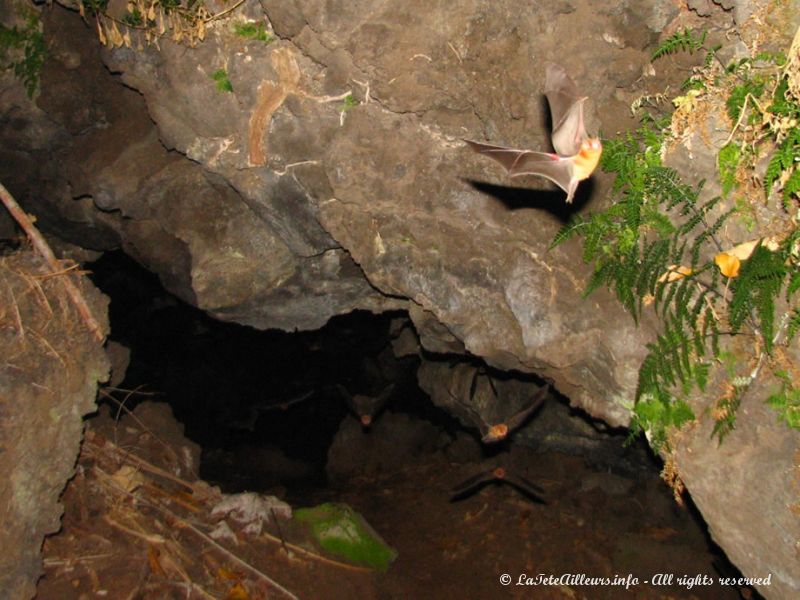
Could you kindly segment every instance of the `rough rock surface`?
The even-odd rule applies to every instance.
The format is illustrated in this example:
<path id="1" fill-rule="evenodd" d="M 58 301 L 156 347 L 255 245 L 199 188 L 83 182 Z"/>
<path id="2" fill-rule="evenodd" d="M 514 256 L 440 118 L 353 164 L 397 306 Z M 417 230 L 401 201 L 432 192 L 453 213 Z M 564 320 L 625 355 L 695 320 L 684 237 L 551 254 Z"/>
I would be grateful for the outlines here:
<path id="1" fill-rule="evenodd" d="M 0 287 L 3 291 L 0 302 L 0 347 L 4 348 L 0 367 L 0 471 L 3 475 L 0 496 L 3 517 L 0 532 L 0 597 L 17 599 L 33 597 L 42 568 L 40 551 L 45 535 L 58 531 L 63 508 L 59 500 L 67 480 L 73 475 L 83 430 L 82 417 L 95 409 L 96 383 L 108 377 L 109 365 L 102 347 L 87 329 L 64 291 L 60 277 L 46 277 L 49 271 L 38 257 L 27 251 L 0 259 Z M 106 329 L 106 299 L 82 277 L 80 289 L 102 327 Z"/>
<path id="2" fill-rule="evenodd" d="M 650 332 L 636 328 L 610 297 L 599 292 L 586 304 L 581 295 L 588 274 L 576 258 L 577 246 L 547 252 L 547 245 L 565 217 L 560 191 L 532 192 L 533 180 L 516 189 L 475 182 L 505 182 L 502 174 L 464 149 L 461 136 L 547 147 L 546 109 L 541 92 L 544 60 L 563 61 L 591 98 L 589 126 L 599 128 L 598 106 L 616 106 L 604 118 L 604 128 L 620 127 L 626 121 L 624 104 L 614 100 L 617 86 L 627 86 L 639 77 L 648 46 L 675 13 L 659 3 L 584 7 L 565 2 L 520 8 L 514 3 L 469 2 L 422 11 L 388 2 L 337 3 L 324 9 L 315 2 L 250 2 L 240 14 L 255 20 L 267 15 L 281 40 L 270 44 L 236 37 L 228 21 L 215 22 L 204 43 L 191 50 L 165 42 L 161 49 L 104 51 L 104 62 L 147 102 L 100 71 L 82 23 L 58 11 L 44 14 L 45 28 L 54 41 L 53 60 L 46 63 L 37 107 L 14 97 L 4 119 L 16 112 L 49 126 L 46 144 L 34 135 L 15 144 L 17 161 L 50 181 L 28 197 L 28 207 L 53 226 L 59 215 L 71 225 L 58 227 L 61 235 L 100 249 L 118 245 L 159 275 L 169 290 L 218 317 L 261 328 L 314 329 L 334 315 L 356 309 L 408 308 L 427 350 L 474 353 L 498 368 L 539 372 L 579 406 L 617 426 L 629 419 L 624 403 L 635 386 L 637 359 Z M 225 67 L 234 92 L 218 91 L 210 74 Z M 48 143 L 60 166 L 41 166 Z M 584 37 L 570 34 L 575 22 L 591 24 Z M 347 110 L 342 97 L 349 92 L 360 104 Z M 30 178 L 16 179 L 9 182 L 21 190 Z M 587 184 L 577 206 L 586 202 L 591 185 Z M 612 60 L 626 67 L 610 72 Z"/>
<path id="3" fill-rule="evenodd" d="M 58 9 L 42 13 L 52 52 L 42 76 L 42 91 L 34 104 L 5 76 L 0 98 L 1 177 L 26 194 L 26 207 L 64 237 L 99 250 L 119 246 L 158 274 L 171 291 L 218 317 L 261 328 L 315 329 L 334 315 L 360 308 L 376 311 L 406 308 L 427 351 L 477 355 L 498 369 L 538 373 L 585 411 L 615 426 L 627 424 L 645 343 L 653 337 L 646 324 L 637 329 L 610 296 L 601 292 L 582 298 L 589 270 L 582 266 L 577 243 L 548 251 L 548 243 L 570 212 L 599 203 L 607 183 L 600 177 L 582 186 L 574 207 L 564 207 L 562 193 L 535 179 L 510 186 L 497 166 L 470 154 L 460 140 L 465 137 L 524 147 L 546 147 L 548 126 L 542 87 L 545 60 L 562 62 L 589 98 L 588 128 L 610 132 L 630 125 L 628 106 L 652 71 L 648 59 L 660 32 L 671 27 L 679 8 L 668 2 L 531 2 L 466 0 L 457 4 L 350 0 L 248 0 L 235 18 L 266 19 L 281 39 L 269 44 L 236 36 L 228 19 L 212 23 L 205 42 L 192 50 L 163 41 L 161 49 L 103 51 L 103 60 L 133 92 L 99 67 L 90 30 Z M 724 472 L 708 487 L 699 482 L 709 464 L 693 466 L 682 457 L 692 475 L 686 481 L 715 533 L 724 531 L 729 515 L 713 509 L 727 502 Z M 747 575 L 761 575 L 754 554 L 776 561 L 796 560 L 793 547 L 750 535 L 750 554 L 733 555 Z M 750 531 L 786 505 L 770 500 L 770 508 L 748 513 Z M 728 1 L 692 4 L 729 24 Z M 797 594 L 796 579 L 780 578 L 781 585 L 762 592 L 786 598 Z M 225 68 L 233 92 L 219 91 L 210 75 Z M 753 3 L 733 2 L 737 22 Z M 709 461 L 728 459 L 708 448 Z M 701 432 L 693 443 L 708 444 Z M 745 544 L 733 535 L 727 543 Z"/>
<path id="4" fill-rule="evenodd" d="M 744 394 L 737 412 L 735 429 L 721 443 L 712 435 L 714 419 L 702 417 L 692 426 L 683 429 L 674 438 L 674 461 L 680 476 L 708 524 L 712 537 L 726 552 L 733 563 L 739 565 L 749 577 L 771 577 L 770 585 L 756 586 L 765 597 L 796 597 L 800 591 L 800 569 L 798 565 L 798 541 L 800 537 L 800 433 L 778 421 L 777 413 L 764 401 L 780 387 L 780 382 L 764 370 Z M 686 181 L 696 183 L 706 178 L 705 173 L 714 172 L 718 150 L 726 143 L 728 127 L 724 107 L 719 106 L 705 115 L 698 127 L 667 152 L 666 163 L 680 172 Z M 750 216 L 759 226 L 755 232 L 743 219 L 731 218 L 719 236 L 724 247 L 730 247 L 732 240 L 744 240 L 771 234 L 770 228 L 777 220 L 768 206 L 753 204 Z M 714 410 L 713 398 L 723 396 L 730 376 L 723 374 L 724 368 L 716 365 L 711 374 L 710 395 L 693 397 L 691 405 L 695 415 L 705 415 Z M 751 340 L 732 339 L 722 341 L 729 356 L 734 356 L 737 373 L 745 376 L 752 371 L 754 362 L 741 357 L 752 356 Z M 782 364 L 791 365 L 796 378 L 796 365 L 800 364 L 800 346 L 796 342 L 782 348 Z M 703 189 L 701 202 L 721 194 L 719 183 L 712 179 Z M 788 306 L 779 297 L 775 314 L 786 314 Z"/>

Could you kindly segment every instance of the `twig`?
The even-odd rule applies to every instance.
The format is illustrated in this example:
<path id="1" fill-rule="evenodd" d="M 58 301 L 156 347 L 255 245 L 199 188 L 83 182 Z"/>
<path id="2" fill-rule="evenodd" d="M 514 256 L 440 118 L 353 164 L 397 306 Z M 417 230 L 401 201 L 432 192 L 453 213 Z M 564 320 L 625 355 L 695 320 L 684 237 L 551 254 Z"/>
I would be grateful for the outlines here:
<path id="1" fill-rule="evenodd" d="M 25 338 L 25 329 L 23 325 L 17 302 L 13 290 L 6 280 L 6 286 L 10 295 L 12 299 L 11 305 L 13 309 L 20 337 Z"/>
<path id="2" fill-rule="evenodd" d="M 233 11 L 245 2 L 245 0 L 240 0 L 240 1 L 228 8 L 224 10 L 219 13 L 212 15 L 208 18 L 204 20 L 206 23 L 214 21 L 219 19 L 225 15 Z"/>
<path id="3" fill-rule="evenodd" d="M 271 507 L 270 509 L 273 521 L 275 525 L 282 544 L 283 549 L 287 557 L 291 557 L 291 553 L 288 549 L 280 527 L 279 519 L 276 514 L 274 508 Z"/>
<path id="4" fill-rule="evenodd" d="M 63 270 L 46 241 L 41 234 L 34 226 L 30 218 L 22 209 L 5 187 L 0 182 L 0 198 L 8 211 L 24 231 L 36 250 L 44 259 L 53 274 Z M 98 341 L 103 341 L 105 337 L 100 326 L 95 319 L 80 291 L 67 274 L 61 279 L 67 292 L 87 326 Z"/>
<path id="5" fill-rule="evenodd" d="M 120 456 L 121 462 L 129 462 L 141 469 L 170 480 L 183 486 L 191 490 L 195 490 L 195 485 L 160 468 L 152 464 L 132 453 L 125 451 L 116 444 L 109 440 L 105 440 L 105 446 L 111 446 L 113 451 Z M 87 449 L 91 447 L 87 446 Z"/>
<path id="6" fill-rule="evenodd" d="M 205 533 L 187 521 L 179 517 L 171 511 L 161 506 L 153 504 L 154 507 L 176 520 L 175 522 L 191 531 L 218 550 L 224 554 L 231 560 L 240 566 L 263 580 L 293 600 L 300 600 L 297 596 L 262 572 L 234 554 Z"/>
<path id="7" fill-rule="evenodd" d="M 263 531 L 260 535 L 270 541 L 284 545 L 293 551 L 318 561 L 345 569 L 360 572 L 368 572 L 372 570 L 368 568 L 342 562 L 321 555 L 290 542 L 285 542 L 277 537 L 267 532 Z"/>
<path id="8" fill-rule="evenodd" d="M 166 542 L 163 536 L 156 534 L 149 534 L 145 532 L 140 532 L 123 525 L 116 521 L 106 514 L 102 517 L 108 524 L 128 534 L 154 544 L 165 544 Z"/>

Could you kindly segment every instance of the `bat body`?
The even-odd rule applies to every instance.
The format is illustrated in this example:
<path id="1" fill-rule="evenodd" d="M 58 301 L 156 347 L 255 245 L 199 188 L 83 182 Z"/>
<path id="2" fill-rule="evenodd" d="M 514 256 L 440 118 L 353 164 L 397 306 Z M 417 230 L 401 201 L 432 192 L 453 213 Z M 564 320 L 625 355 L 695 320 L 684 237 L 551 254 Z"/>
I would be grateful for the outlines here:
<path id="1" fill-rule="evenodd" d="M 581 96 L 572 80 L 560 66 L 549 63 L 546 72 L 545 94 L 550 107 L 553 125 L 551 140 L 556 153 L 549 153 L 496 146 L 464 139 L 475 152 L 488 156 L 503 165 L 512 177 L 527 175 L 537 175 L 549 179 L 567 192 L 566 202 L 571 204 L 579 182 L 588 178 L 596 168 L 602 153 L 602 145 L 599 139 L 588 136 L 584 125 L 583 107 L 586 97 Z"/>
<path id="2" fill-rule="evenodd" d="M 507 483 L 535 501 L 543 504 L 547 504 L 542 497 L 545 492 L 538 486 L 519 474 L 501 467 L 496 467 L 472 476 L 454 487 L 451 491 L 451 501 L 465 498 L 489 483 Z"/>
<path id="3" fill-rule="evenodd" d="M 467 409 L 473 421 L 479 428 L 481 435 L 481 442 L 485 444 L 490 444 L 499 442 L 507 438 L 510 433 L 522 425 L 528 418 L 541 404 L 544 400 L 550 387 L 545 385 L 536 392 L 529 405 L 503 422 L 492 424 L 487 423 L 482 419 L 478 413 L 471 409 Z"/>
<path id="4" fill-rule="evenodd" d="M 370 396 L 358 394 L 352 395 L 341 385 L 337 386 L 344 397 L 350 409 L 359 419 L 361 423 L 365 428 L 369 428 L 375 418 L 385 405 L 394 388 L 394 384 L 390 384 L 385 388 L 376 396 Z"/>

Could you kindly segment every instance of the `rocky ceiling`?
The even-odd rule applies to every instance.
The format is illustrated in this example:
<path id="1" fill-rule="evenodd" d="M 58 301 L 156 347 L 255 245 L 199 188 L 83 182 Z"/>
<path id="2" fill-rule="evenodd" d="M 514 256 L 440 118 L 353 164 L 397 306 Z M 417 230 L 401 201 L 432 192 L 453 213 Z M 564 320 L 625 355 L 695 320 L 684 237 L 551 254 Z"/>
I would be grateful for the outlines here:
<path id="1" fill-rule="evenodd" d="M 333 316 L 356 310 L 408 310 L 424 347 L 433 352 L 475 355 L 498 369 L 534 373 L 549 381 L 576 406 L 616 427 L 628 424 L 640 365 L 653 332 L 646 321 L 636 326 L 609 293 L 583 295 L 589 275 L 577 244 L 548 249 L 551 239 L 572 213 L 604 206 L 608 183 L 601 175 L 582 185 L 574 205 L 566 206 L 563 193 L 534 178 L 509 184 L 498 166 L 469 152 L 463 137 L 522 147 L 547 148 L 549 122 L 542 91 L 546 61 L 561 63 L 586 93 L 588 129 L 609 134 L 631 127 L 630 101 L 685 79 L 685 67 L 677 58 L 655 71 L 649 57 L 661 34 L 704 17 L 706 27 L 733 32 L 758 2 L 691 1 L 693 12 L 664 1 L 517 1 L 246 0 L 229 17 L 210 22 L 203 42 L 192 48 L 166 41 L 154 46 L 102 49 L 92 27 L 58 4 L 41 9 L 48 51 L 39 92 L 32 101 L 7 69 L 0 80 L 0 178 L 38 219 L 41 228 L 85 249 L 105 250 L 119 247 L 158 275 L 167 289 L 217 318 L 265 329 L 318 329 Z M 799 526 L 787 511 L 763 529 L 759 544 L 775 557 L 756 559 L 741 537 L 726 538 L 725 473 L 708 480 L 709 464 L 686 456 L 686 465 L 703 494 L 697 501 L 721 542 L 744 572 L 775 571 L 777 598 L 800 590 L 793 536 Z M 277 37 L 270 43 L 236 35 L 234 22 L 267 23 Z M 781 455 L 797 440 L 772 431 Z M 717 450 L 704 434 L 695 442 L 697 455 Z M 737 521 L 738 532 L 747 530 L 752 511 Z M 741 487 L 754 484 L 758 470 Z M 778 535 L 783 549 L 769 541 Z"/>

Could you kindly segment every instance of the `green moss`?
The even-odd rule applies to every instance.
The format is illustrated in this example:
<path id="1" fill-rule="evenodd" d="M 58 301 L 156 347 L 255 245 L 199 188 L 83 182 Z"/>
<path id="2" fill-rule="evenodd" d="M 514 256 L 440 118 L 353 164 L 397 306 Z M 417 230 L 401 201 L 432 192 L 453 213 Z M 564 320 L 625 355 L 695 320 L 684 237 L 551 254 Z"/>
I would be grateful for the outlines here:
<path id="1" fill-rule="evenodd" d="M 216 82 L 216 86 L 219 91 L 228 92 L 233 92 L 233 88 L 228 76 L 226 69 L 218 69 L 209 77 Z"/>
<path id="2" fill-rule="evenodd" d="M 368 566 L 384 572 L 397 555 L 396 551 L 387 545 L 359 514 L 347 505 L 331 503 L 326 503 L 315 507 L 294 510 L 294 519 L 310 526 L 312 534 L 323 549 L 354 563 Z"/>
<path id="3" fill-rule="evenodd" d="M 263 22 L 242 22 L 234 24 L 234 33 L 238 36 L 247 39 L 256 40 L 268 43 L 274 41 L 274 37 L 267 32 Z"/>

